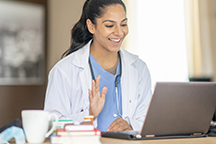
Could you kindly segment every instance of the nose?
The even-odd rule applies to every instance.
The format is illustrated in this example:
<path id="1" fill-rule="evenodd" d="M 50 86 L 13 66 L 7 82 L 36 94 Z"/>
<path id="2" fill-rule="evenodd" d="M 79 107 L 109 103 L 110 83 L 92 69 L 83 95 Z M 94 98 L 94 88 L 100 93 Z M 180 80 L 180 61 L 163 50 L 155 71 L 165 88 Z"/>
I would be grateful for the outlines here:
<path id="1" fill-rule="evenodd" d="M 123 29 L 119 26 L 117 26 L 114 31 L 114 33 L 115 35 L 120 37 L 124 35 L 124 33 Z"/>

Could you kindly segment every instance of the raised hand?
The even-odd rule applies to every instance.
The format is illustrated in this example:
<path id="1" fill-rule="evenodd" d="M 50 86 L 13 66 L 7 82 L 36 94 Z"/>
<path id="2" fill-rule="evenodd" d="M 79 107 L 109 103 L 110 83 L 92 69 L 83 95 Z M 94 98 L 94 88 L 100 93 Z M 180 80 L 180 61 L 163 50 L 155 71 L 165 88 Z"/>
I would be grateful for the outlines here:
<path id="1" fill-rule="evenodd" d="M 103 87 L 101 94 L 100 93 L 99 85 L 100 81 L 100 75 L 98 75 L 96 79 L 96 81 L 92 80 L 92 90 L 89 89 L 89 97 L 90 105 L 89 114 L 94 116 L 95 119 L 98 116 L 102 110 L 104 106 L 105 100 L 105 96 L 107 91 L 107 87 Z"/>

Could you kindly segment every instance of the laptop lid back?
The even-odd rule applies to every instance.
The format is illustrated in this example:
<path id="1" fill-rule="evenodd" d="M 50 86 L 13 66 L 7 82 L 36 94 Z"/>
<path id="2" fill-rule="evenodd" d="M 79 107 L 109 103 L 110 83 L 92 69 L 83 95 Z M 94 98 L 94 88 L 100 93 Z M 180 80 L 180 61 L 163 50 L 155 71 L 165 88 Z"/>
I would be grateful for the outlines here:
<path id="1" fill-rule="evenodd" d="M 166 136 L 185 135 L 191 135 L 204 134 L 208 131 L 210 124 L 212 118 L 215 110 L 216 104 L 216 83 L 192 82 L 183 83 L 165 82 L 160 82 L 156 84 L 154 93 L 148 111 L 147 115 L 145 119 L 143 127 L 140 134 L 144 137 Z"/>

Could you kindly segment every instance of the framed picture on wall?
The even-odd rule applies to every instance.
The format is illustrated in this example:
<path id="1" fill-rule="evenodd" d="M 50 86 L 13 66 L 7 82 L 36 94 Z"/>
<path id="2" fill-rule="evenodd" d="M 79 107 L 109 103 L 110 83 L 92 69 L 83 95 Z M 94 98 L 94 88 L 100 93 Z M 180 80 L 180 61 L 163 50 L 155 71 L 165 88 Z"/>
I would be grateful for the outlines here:
<path id="1" fill-rule="evenodd" d="M 42 5 L 33 3 L 23 2 L 24 1 L 1 0 L 0 3 L 0 85 L 42 85 L 45 81 L 45 40 L 45 7 Z"/>

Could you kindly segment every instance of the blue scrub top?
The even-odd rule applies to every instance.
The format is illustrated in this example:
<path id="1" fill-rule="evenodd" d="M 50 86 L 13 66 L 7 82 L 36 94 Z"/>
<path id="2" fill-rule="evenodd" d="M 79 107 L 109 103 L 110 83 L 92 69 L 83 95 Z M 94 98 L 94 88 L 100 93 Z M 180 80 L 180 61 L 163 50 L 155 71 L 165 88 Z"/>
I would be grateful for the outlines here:
<path id="1" fill-rule="evenodd" d="M 99 87 L 100 87 L 100 93 L 105 85 L 107 88 L 107 92 L 106 94 L 104 107 L 100 114 L 98 115 L 97 120 L 97 124 L 98 124 L 97 128 L 102 131 L 107 131 L 108 128 L 113 121 L 120 117 L 118 114 L 117 107 L 116 97 L 115 86 L 115 79 L 120 73 L 120 61 L 118 62 L 117 71 L 115 75 L 112 74 L 103 69 L 100 64 L 96 61 L 92 55 L 90 53 L 90 60 L 95 78 L 99 75 L 101 76 Z M 121 86 L 120 82 L 121 78 L 120 76 L 118 79 L 118 93 L 119 111 L 122 116 L 122 101 Z M 118 117 L 114 117 L 114 113 L 118 115 Z"/>

